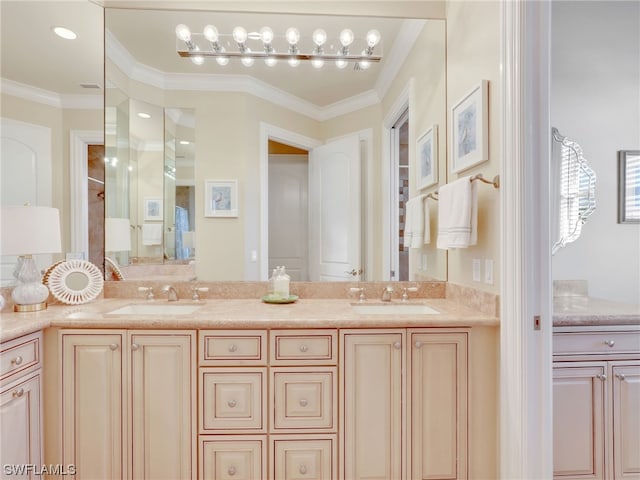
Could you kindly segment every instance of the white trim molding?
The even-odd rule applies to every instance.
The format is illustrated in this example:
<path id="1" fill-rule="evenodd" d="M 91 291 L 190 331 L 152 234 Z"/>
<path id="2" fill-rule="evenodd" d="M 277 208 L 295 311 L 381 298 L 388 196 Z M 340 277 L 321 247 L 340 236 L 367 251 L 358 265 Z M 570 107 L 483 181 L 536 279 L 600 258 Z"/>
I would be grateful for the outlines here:
<path id="1" fill-rule="evenodd" d="M 73 109 L 98 110 L 103 109 L 104 104 L 103 95 L 88 95 L 60 94 L 47 90 L 13 81 L 5 78 L 0 78 L 0 90 L 5 94 L 25 99 L 34 102 L 58 108 L 67 109 Z"/>
<path id="2" fill-rule="evenodd" d="M 500 427 L 500 479 L 548 479 L 553 477 L 552 445 L 553 441 L 551 347 L 552 332 L 551 293 L 551 241 L 549 219 L 549 151 L 550 133 L 549 112 L 550 2 L 517 2 L 503 1 L 501 5 L 502 26 L 501 51 L 501 133 L 501 233 L 502 245 L 501 278 Z M 534 330 L 534 316 L 540 316 L 541 330 Z"/>
<path id="3" fill-rule="evenodd" d="M 104 145 L 104 133 L 100 131 L 91 131 L 71 130 L 70 135 L 70 230 L 71 234 L 70 243 L 71 252 L 83 254 L 84 258 L 88 259 L 89 248 L 88 235 L 88 188 L 87 184 L 88 170 L 88 155 L 87 146 L 92 145 Z"/>

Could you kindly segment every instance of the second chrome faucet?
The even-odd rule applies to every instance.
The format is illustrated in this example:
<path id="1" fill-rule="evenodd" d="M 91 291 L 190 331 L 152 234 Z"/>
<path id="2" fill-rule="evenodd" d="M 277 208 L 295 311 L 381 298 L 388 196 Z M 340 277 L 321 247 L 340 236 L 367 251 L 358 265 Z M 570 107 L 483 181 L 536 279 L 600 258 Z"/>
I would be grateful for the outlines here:
<path id="1" fill-rule="evenodd" d="M 168 294 L 168 301 L 178 301 L 179 299 L 176 289 L 172 286 L 171 285 L 167 285 L 162 288 L 162 292 Z"/>

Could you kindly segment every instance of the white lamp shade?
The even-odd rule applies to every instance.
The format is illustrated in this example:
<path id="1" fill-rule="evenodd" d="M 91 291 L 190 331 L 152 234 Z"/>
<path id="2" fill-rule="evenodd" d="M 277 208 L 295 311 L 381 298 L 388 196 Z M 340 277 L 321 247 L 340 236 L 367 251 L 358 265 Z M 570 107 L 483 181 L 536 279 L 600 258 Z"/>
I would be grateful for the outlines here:
<path id="1" fill-rule="evenodd" d="M 107 217 L 105 220 L 105 251 L 110 252 L 127 251 L 131 251 L 131 235 L 130 222 L 128 218 L 119 218 Z"/>
<path id="2" fill-rule="evenodd" d="M 0 234 L 0 251 L 2 255 L 24 255 L 57 253 L 62 252 L 59 214 L 59 210 L 55 208 L 38 206 L 2 206 L 0 222 L 1 227 Z"/>

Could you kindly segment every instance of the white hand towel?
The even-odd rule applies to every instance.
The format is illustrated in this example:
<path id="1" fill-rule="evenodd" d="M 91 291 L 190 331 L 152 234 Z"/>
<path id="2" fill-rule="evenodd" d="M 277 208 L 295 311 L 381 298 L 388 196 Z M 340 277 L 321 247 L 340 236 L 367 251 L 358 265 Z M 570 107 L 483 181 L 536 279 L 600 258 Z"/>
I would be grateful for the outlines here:
<path id="1" fill-rule="evenodd" d="M 146 224 L 146 223 L 142 225 L 142 245 L 162 245 L 163 223 L 151 224 Z"/>
<path id="2" fill-rule="evenodd" d="M 428 228 L 428 212 L 425 212 L 425 195 L 412 198 L 408 201 L 405 208 L 405 223 L 404 246 L 416 249 L 421 247 L 425 242 L 425 227 Z"/>
<path id="3" fill-rule="evenodd" d="M 424 224 L 423 233 L 423 244 L 429 244 L 431 240 L 430 235 L 430 216 L 429 203 L 427 199 L 427 195 L 422 195 L 423 213 L 423 226 Z"/>
<path id="4" fill-rule="evenodd" d="M 471 176 L 465 176 L 449 184 L 445 185 L 439 189 L 439 219 L 438 248 L 465 248 L 477 244 L 477 187 L 475 183 L 470 181 Z"/>

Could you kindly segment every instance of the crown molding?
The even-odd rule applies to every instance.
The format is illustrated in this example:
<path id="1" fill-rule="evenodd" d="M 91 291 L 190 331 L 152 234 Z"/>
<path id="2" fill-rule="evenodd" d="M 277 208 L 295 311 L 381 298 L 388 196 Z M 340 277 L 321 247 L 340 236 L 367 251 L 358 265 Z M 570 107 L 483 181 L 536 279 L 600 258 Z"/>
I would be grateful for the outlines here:
<path id="1" fill-rule="evenodd" d="M 102 95 L 83 95 L 61 94 L 29 85 L 13 81 L 5 78 L 0 78 L 0 88 L 3 94 L 9 95 L 25 99 L 34 102 L 62 109 L 102 109 L 104 102 Z"/>

